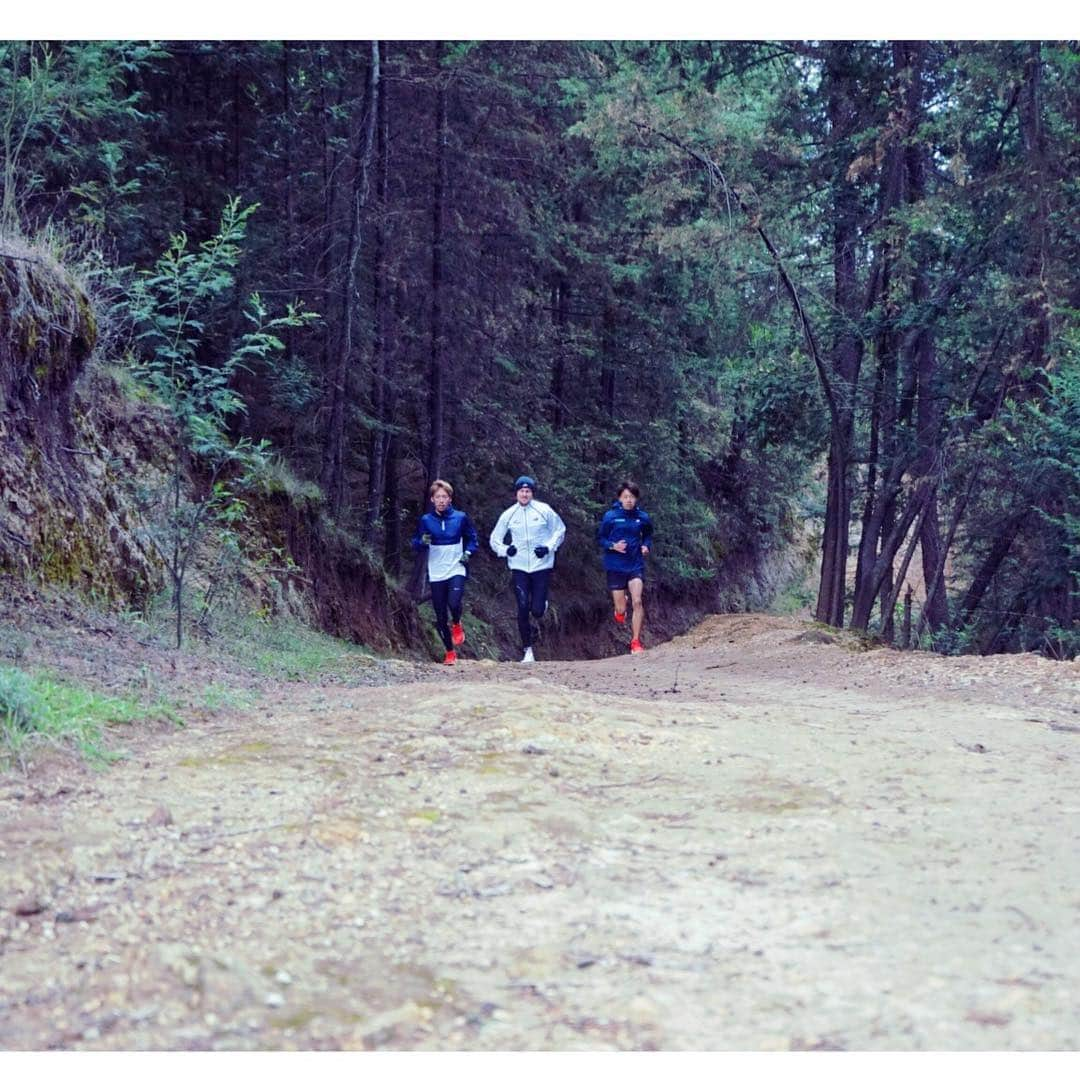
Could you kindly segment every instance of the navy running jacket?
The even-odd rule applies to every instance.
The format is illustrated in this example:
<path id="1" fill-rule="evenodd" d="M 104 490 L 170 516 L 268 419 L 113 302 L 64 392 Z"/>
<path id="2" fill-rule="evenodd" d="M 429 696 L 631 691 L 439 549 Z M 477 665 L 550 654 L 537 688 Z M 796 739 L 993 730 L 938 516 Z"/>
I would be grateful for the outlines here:
<path id="1" fill-rule="evenodd" d="M 444 514 L 439 514 L 433 507 L 419 519 L 416 531 L 411 542 L 414 550 L 421 551 L 425 546 L 421 540 L 423 533 L 429 533 L 432 537 L 428 558 L 428 577 L 430 581 L 443 581 L 452 577 L 466 574 L 466 568 L 461 559 L 463 552 L 474 553 L 479 547 L 477 532 L 467 514 L 451 505 Z"/>
<path id="2" fill-rule="evenodd" d="M 631 512 L 625 510 L 617 499 L 605 514 L 600 524 L 597 536 L 598 543 L 604 554 L 603 561 L 606 570 L 625 572 L 640 571 L 644 569 L 644 558 L 641 552 L 642 545 L 652 548 L 653 525 L 650 516 L 637 505 Z M 612 545 L 621 540 L 627 540 L 627 548 L 625 554 L 612 550 Z"/>

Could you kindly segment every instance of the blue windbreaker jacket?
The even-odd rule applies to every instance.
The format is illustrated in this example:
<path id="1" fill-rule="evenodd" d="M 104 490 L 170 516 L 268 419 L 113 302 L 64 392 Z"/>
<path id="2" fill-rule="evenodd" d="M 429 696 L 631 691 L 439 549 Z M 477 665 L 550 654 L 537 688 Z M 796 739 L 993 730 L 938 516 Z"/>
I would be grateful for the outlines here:
<path id="1" fill-rule="evenodd" d="M 639 506 L 628 512 L 617 499 L 601 520 L 597 536 L 598 543 L 604 554 L 603 561 L 606 570 L 625 572 L 641 571 L 644 567 L 644 558 L 641 552 L 642 545 L 652 548 L 653 525 L 650 516 Z M 627 540 L 627 548 L 625 554 L 611 550 L 612 545 L 621 540 Z"/>
<path id="2" fill-rule="evenodd" d="M 440 514 L 432 507 L 420 518 L 411 542 L 414 550 L 420 551 L 426 548 L 421 539 L 423 533 L 430 533 L 432 540 L 428 555 L 428 577 L 430 581 L 443 581 L 452 577 L 466 574 L 466 566 L 460 561 L 463 552 L 474 553 L 479 545 L 476 530 L 467 514 L 451 505 L 444 514 Z"/>

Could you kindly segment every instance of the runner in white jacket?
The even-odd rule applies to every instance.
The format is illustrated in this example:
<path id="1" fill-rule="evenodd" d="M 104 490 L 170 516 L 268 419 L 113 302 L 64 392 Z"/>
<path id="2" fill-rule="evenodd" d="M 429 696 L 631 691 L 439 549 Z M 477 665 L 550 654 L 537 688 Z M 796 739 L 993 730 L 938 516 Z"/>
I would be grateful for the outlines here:
<path id="1" fill-rule="evenodd" d="M 549 505 L 534 498 L 535 479 L 523 474 L 515 483 L 516 501 L 500 516 L 488 540 L 495 555 L 508 560 L 517 607 L 519 631 L 523 650 L 523 662 L 534 662 L 533 646 L 535 635 L 529 616 L 539 620 L 547 609 L 547 597 L 550 574 L 554 566 L 554 555 L 565 538 L 565 526 L 561 518 Z"/>

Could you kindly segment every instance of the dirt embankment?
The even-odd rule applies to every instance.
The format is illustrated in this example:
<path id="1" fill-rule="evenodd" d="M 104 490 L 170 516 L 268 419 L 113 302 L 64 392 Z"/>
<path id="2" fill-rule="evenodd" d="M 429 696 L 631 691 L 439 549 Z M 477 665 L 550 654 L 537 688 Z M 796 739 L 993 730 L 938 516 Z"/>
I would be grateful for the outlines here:
<path id="1" fill-rule="evenodd" d="M 957 660 L 816 642 L 796 620 L 726 615 L 640 657 L 529 666 L 483 662 L 420 669 L 427 681 L 377 687 L 265 686 L 254 709 L 195 720 L 185 730 L 117 733 L 128 759 L 102 773 L 57 760 L 0 779 L 0 1048 L 380 1048 L 471 1049 L 1080 1049 L 1080 710 L 1079 666 L 1026 657 Z"/>

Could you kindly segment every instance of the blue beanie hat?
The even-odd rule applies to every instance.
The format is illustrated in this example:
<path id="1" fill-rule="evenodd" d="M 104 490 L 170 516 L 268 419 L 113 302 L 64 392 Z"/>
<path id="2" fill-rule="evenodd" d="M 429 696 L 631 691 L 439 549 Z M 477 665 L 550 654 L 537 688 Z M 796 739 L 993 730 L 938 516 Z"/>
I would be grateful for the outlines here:
<path id="1" fill-rule="evenodd" d="M 515 491 L 526 486 L 535 493 L 536 484 L 535 480 L 531 477 L 527 475 L 521 475 L 515 482 Z"/>

